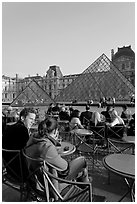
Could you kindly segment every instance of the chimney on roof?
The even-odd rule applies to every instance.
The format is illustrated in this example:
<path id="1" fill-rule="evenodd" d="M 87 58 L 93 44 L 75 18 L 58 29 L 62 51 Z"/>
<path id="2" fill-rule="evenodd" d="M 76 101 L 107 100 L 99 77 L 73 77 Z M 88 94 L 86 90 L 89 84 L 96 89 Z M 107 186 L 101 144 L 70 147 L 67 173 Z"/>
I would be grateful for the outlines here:
<path id="1" fill-rule="evenodd" d="M 111 60 L 113 60 L 114 54 L 114 49 L 111 49 Z"/>
<path id="2" fill-rule="evenodd" d="M 16 74 L 16 83 L 18 80 L 18 74 Z"/>

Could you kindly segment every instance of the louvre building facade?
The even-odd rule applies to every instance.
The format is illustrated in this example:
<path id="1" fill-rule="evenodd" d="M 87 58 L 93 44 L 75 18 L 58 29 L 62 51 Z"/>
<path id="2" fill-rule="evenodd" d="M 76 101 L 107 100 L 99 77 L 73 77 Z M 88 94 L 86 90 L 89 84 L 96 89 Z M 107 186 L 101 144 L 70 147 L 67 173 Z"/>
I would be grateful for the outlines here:
<path id="1" fill-rule="evenodd" d="M 11 79 L 4 76 L 2 78 L 3 87 L 2 94 L 2 98 L 3 102 L 9 102 L 17 106 L 23 102 L 22 106 L 23 105 L 30 103 L 38 105 L 53 102 L 70 102 L 76 100 L 82 102 L 92 99 L 95 102 L 100 100 L 100 97 L 115 97 L 117 101 L 126 101 L 130 100 L 130 95 L 134 94 L 135 74 L 135 54 L 131 47 L 132 46 L 124 47 L 118 49 L 118 50 L 115 54 L 113 49 L 111 51 L 111 59 L 110 61 L 104 53 L 96 60 L 86 69 L 82 73 L 78 74 L 68 75 L 63 76 L 59 66 L 50 66 L 45 75 L 42 77 L 37 74 L 36 76 L 30 76 L 20 79 L 17 74 L 16 77 Z"/>

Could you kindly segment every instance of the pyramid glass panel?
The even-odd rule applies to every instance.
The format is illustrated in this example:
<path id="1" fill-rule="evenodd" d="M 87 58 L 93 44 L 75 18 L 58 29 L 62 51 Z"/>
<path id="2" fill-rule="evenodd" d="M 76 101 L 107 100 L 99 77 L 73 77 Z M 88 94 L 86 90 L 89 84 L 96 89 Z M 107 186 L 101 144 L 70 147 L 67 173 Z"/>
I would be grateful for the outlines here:
<path id="1" fill-rule="evenodd" d="M 105 54 L 103 54 L 94 62 L 79 76 L 69 85 L 59 93 L 59 95 L 54 99 L 58 102 L 71 102 L 74 100 L 76 100 L 80 102 L 84 102 L 88 100 L 92 100 L 97 102 L 99 101 L 101 97 L 114 97 L 118 101 L 129 101 L 132 94 L 134 94 L 135 90 L 134 86 L 130 83 L 116 66 L 107 58 Z"/>
<path id="2" fill-rule="evenodd" d="M 36 81 L 32 80 L 26 87 L 15 99 L 11 104 L 11 106 L 33 106 L 37 105 L 41 106 L 42 105 L 46 105 L 50 103 L 54 103 L 55 101 L 51 99 L 51 98 L 41 87 Z"/>

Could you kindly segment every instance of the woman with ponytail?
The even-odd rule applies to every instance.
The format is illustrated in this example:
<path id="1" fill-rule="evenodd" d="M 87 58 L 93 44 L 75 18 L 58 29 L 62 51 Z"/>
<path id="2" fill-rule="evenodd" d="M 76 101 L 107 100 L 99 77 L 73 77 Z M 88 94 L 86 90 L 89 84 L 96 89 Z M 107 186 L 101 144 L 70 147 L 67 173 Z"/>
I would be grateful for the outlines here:
<path id="1" fill-rule="evenodd" d="M 38 129 L 38 133 L 30 137 L 30 138 L 27 144 L 26 150 L 26 154 L 31 157 L 37 159 L 42 159 L 49 163 L 53 168 L 57 170 L 58 174 L 59 177 L 71 180 L 75 178 L 78 181 L 88 182 L 89 181 L 88 174 L 87 166 L 85 158 L 81 156 L 73 160 L 69 163 L 63 158 L 59 155 L 57 146 L 59 145 L 58 138 L 59 133 L 58 130 L 58 124 L 56 120 L 52 118 L 47 118 L 39 124 Z M 29 164 L 30 168 L 34 170 L 37 168 L 35 162 Z"/>

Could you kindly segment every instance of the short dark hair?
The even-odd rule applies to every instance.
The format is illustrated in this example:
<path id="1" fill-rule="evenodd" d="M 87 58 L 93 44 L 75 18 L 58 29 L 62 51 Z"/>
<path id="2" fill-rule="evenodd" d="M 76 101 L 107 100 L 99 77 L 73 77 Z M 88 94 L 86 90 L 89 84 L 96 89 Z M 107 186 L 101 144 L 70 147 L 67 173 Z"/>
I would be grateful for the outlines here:
<path id="1" fill-rule="evenodd" d="M 74 117 L 78 117 L 79 119 L 79 115 L 80 111 L 78 109 L 74 109 L 70 116 L 70 120 Z"/>
<path id="2" fill-rule="evenodd" d="M 127 109 L 127 105 L 125 103 L 124 105 L 123 103 L 122 108 Z"/>
<path id="3" fill-rule="evenodd" d="M 44 136 L 48 136 L 48 133 L 50 133 L 54 130 L 58 128 L 58 122 L 53 118 L 49 117 L 39 123 L 38 127 L 38 131 L 39 135 L 40 138 Z"/>
<path id="4" fill-rule="evenodd" d="M 20 119 L 21 119 L 22 115 L 25 119 L 26 117 L 29 113 L 35 113 L 36 115 L 36 110 L 35 112 L 34 108 L 23 108 L 25 109 L 21 110 L 20 115 Z"/>
<path id="5" fill-rule="evenodd" d="M 86 105 L 86 110 L 90 110 L 90 106 L 88 105 Z"/>
<path id="6" fill-rule="evenodd" d="M 106 109 L 108 113 L 113 107 L 111 106 L 107 106 Z"/>

